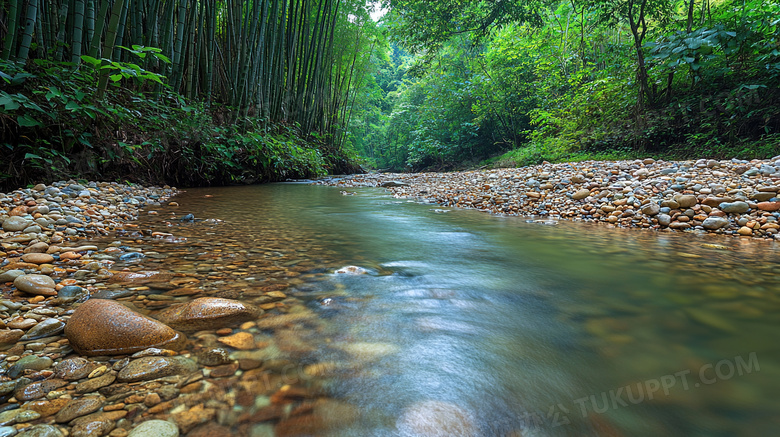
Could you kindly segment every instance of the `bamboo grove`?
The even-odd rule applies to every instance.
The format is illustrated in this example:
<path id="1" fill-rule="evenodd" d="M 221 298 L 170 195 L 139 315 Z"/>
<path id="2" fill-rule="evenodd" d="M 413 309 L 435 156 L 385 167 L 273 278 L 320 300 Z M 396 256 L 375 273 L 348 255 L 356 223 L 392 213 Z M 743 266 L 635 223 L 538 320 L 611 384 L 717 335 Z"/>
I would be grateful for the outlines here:
<path id="1" fill-rule="evenodd" d="M 336 141 L 344 137 L 344 127 L 349 116 L 348 105 L 364 68 L 360 65 L 370 33 L 364 28 L 372 24 L 363 2 L 339 0 L 4 0 L 0 12 L 0 34 L 2 38 L 2 60 L 23 63 L 35 59 L 72 63 L 73 68 L 97 67 L 103 69 L 96 92 L 102 94 L 110 83 L 124 76 L 154 73 L 143 77 L 155 78 L 183 96 L 230 108 L 232 112 L 273 122 L 298 123 L 304 131 L 317 131 Z"/>

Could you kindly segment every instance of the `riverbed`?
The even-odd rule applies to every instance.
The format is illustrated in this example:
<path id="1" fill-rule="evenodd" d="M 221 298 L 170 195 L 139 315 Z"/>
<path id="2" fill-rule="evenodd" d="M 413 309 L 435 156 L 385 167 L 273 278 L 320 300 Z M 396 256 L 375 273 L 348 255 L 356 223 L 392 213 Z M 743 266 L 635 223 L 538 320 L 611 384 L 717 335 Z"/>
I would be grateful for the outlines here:
<path id="1" fill-rule="evenodd" d="M 396 199 L 377 189 L 354 189 L 355 195 L 343 195 L 337 189 L 299 184 L 281 184 L 257 187 L 191 190 L 177 197 L 180 212 L 194 212 L 207 222 L 173 226 L 175 235 L 206 243 L 218 241 L 226 258 L 253 249 L 288 252 L 309 269 L 286 290 L 321 319 L 314 326 L 299 325 L 284 333 L 291 343 L 304 342 L 296 351 L 304 361 L 325 367 L 323 386 L 329 395 L 353 409 L 348 420 L 331 422 L 319 433 L 335 435 L 552 435 L 711 436 L 768 435 L 780 426 L 776 415 L 780 385 L 780 359 L 774 335 L 780 307 L 779 253 L 774 243 L 726 238 L 721 236 L 644 233 L 583 223 L 535 221 L 517 217 L 501 217 Z M 339 268 L 352 265 L 365 269 L 365 274 L 337 274 Z"/>
<path id="2" fill-rule="evenodd" d="M 591 223 L 490 214 L 394 197 L 384 189 L 364 187 L 342 188 L 290 183 L 256 186 L 185 190 L 169 202 L 144 208 L 137 221 L 109 235 L 79 242 L 96 247 L 85 251 L 78 283 L 92 294 L 102 293 L 147 316 L 157 317 L 169 307 L 203 297 L 228 299 L 263 308 L 264 314 L 248 322 L 187 333 L 185 350 L 142 352 L 197 367 L 197 371 L 136 382 L 115 382 L 85 396 L 100 399 L 99 411 L 83 417 L 105 425 L 114 436 L 127 435 L 142 422 L 153 419 L 171 420 L 182 435 L 317 436 L 743 436 L 772 435 L 780 426 L 780 357 L 775 334 L 780 312 L 779 252 L 775 241 L 712 234 L 638 231 Z M 2 406 L 9 413 L 83 399 L 78 387 L 130 366 L 122 356 L 88 358 L 93 373 L 40 400 Z M 50 356 L 55 365 L 76 356 L 62 335 L 18 343 L 13 359 L 36 354 Z M 63 304 L 57 316 L 67 322 L 72 304 L 46 296 L 20 308 L 38 312 Z M 15 424 L 17 429 L 48 424 L 74 431 L 76 426 L 42 414 Z M 166 281 L 124 284 L 111 278 L 158 271 Z M 32 378 L 51 378 L 47 368 L 27 374 Z M 43 341 L 42 350 L 29 349 L 33 343 Z"/>

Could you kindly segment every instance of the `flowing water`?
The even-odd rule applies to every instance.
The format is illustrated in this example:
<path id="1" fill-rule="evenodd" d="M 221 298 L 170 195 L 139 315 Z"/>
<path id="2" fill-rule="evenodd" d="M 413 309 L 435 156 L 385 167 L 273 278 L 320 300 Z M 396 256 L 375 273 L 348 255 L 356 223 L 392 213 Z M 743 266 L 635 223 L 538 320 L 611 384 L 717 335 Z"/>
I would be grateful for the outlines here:
<path id="1" fill-rule="evenodd" d="M 179 255 L 147 260 L 156 266 L 204 273 L 203 286 L 223 290 L 273 286 L 296 298 L 307 317 L 316 316 L 317 322 L 290 323 L 270 336 L 280 349 L 321 370 L 317 384 L 340 405 L 313 435 L 343 436 L 453 435 L 497 436 L 771 436 L 780 429 L 780 354 L 776 335 L 780 318 L 780 252 L 773 243 L 690 235 L 623 230 L 578 223 L 545 224 L 518 217 L 496 217 L 473 211 L 453 210 L 397 199 L 378 189 L 356 189 L 347 197 L 334 188 L 295 183 L 250 187 L 190 190 L 176 198 L 179 208 L 164 208 L 141 224 L 159 228 L 168 219 L 173 234 L 188 241 L 171 240 Z M 366 268 L 366 275 L 337 274 L 335 269 L 350 265 Z M 169 218 L 170 211 L 206 220 L 185 224 Z"/>

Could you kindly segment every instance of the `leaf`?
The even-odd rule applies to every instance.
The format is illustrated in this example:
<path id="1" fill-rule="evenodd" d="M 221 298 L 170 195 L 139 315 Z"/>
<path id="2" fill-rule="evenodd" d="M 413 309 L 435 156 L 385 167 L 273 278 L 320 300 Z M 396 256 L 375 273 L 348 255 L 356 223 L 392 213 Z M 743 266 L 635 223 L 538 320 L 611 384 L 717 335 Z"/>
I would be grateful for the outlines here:
<path id="1" fill-rule="evenodd" d="M 78 102 L 74 101 L 70 101 L 66 104 L 65 109 L 67 110 L 74 111 L 80 109 L 80 106 Z"/>
<path id="2" fill-rule="evenodd" d="M 5 110 L 8 111 L 12 111 L 18 109 L 20 106 L 10 95 L 6 94 L 1 96 L 0 97 L 0 105 L 4 106 Z"/>
<path id="3" fill-rule="evenodd" d="M 101 60 L 95 58 L 87 55 L 82 55 L 81 58 L 83 61 L 93 66 L 94 67 L 96 67 L 101 64 Z"/>
<path id="4" fill-rule="evenodd" d="M 38 155 L 31 153 L 26 153 L 24 157 L 25 161 L 27 159 L 42 159 L 42 157 Z"/>
<path id="5" fill-rule="evenodd" d="M 115 74 L 108 77 L 114 82 L 117 82 L 123 78 L 123 75 L 121 74 Z"/>
<path id="6" fill-rule="evenodd" d="M 17 121 L 20 126 L 31 127 L 43 126 L 42 125 L 39 121 L 38 121 L 28 115 L 21 115 L 17 117 Z"/>

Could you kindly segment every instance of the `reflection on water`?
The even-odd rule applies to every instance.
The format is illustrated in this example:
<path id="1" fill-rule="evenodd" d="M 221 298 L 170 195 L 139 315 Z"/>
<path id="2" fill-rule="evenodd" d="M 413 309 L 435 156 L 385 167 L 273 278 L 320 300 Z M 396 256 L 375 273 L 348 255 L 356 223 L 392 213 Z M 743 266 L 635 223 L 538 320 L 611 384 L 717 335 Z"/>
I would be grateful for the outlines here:
<path id="1" fill-rule="evenodd" d="M 317 435 L 360 436 L 430 435 L 519 436 L 742 436 L 773 435 L 780 426 L 780 358 L 774 333 L 780 319 L 780 253 L 772 243 L 704 236 L 630 231 L 566 222 L 551 226 L 467 211 L 437 212 L 434 206 L 396 200 L 375 189 L 357 190 L 356 196 L 342 196 L 336 188 L 283 184 L 255 187 L 192 190 L 180 196 L 177 214 L 222 221 L 187 225 L 172 221 L 175 235 L 185 237 L 204 262 L 190 267 L 208 274 L 232 269 L 237 275 L 222 276 L 212 287 L 274 283 L 302 301 L 302 309 L 318 317 L 318 323 L 290 324 L 273 332 L 280 350 L 294 351 L 322 381 L 341 409 L 326 411 Z M 284 257 L 283 268 L 262 267 L 253 257 Z M 334 274 L 336 268 L 354 264 L 368 270 L 364 275 Z"/>

